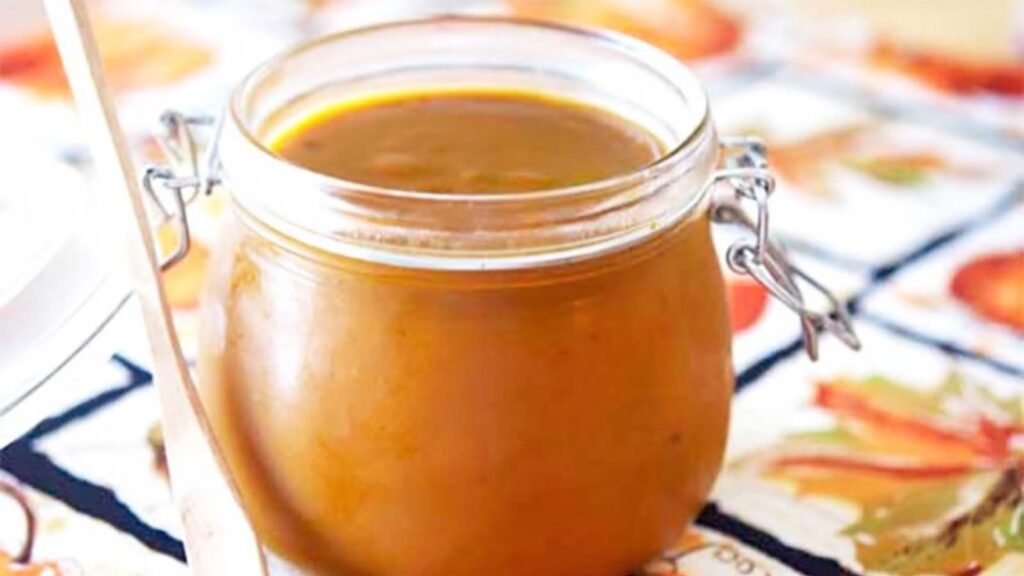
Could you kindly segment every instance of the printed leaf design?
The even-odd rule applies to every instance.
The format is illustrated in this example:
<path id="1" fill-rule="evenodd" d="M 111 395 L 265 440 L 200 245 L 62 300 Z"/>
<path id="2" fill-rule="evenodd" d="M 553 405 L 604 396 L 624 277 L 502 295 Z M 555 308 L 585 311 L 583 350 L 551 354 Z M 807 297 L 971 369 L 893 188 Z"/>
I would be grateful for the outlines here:
<path id="1" fill-rule="evenodd" d="M 767 291 L 763 287 L 751 280 L 736 278 L 731 278 L 728 283 L 728 298 L 732 329 L 734 333 L 740 333 L 751 327 L 761 316 L 766 308 L 768 297 Z"/>
<path id="2" fill-rule="evenodd" d="M 121 90 L 161 86 L 176 82 L 208 66 L 215 59 L 211 49 L 174 31 L 169 31 L 164 23 L 152 21 L 124 21 L 101 17 L 94 20 L 101 56 L 114 89 Z M 9 81 L 48 96 L 67 96 L 68 89 L 59 56 L 52 35 L 46 29 L 36 36 L 0 47 L 0 81 Z"/>
<path id="3" fill-rule="evenodd" d="M 165 440 L 161 424 L 158 422 L 151 425 L 146 438 L 148 444 L 153 454 L 153 466 L 157 473 L 165 479 L 169 478 Z"/>
<path id="4" fill-rule="evenodd" d="M 980 570 L 990 561 L 996 560 L 1006 551 L 1024 552 L 1024 460 L 1017 460 L 998 475 L 994 482 L 986 482 L 990 487 L 979 500 L 963 512 L 943 521 L 941 531 L 914 536 L 921 526 L 929 526 L 933 519 L 928 512 L 942 509 L 950 502 L 956 502 L 959 495 L 948 490 L 936 490 L 934 494 L 911 495 L 896 510 L 905 526 L 896 530 L 892 524 L 881 526 L 889 530 L 870 530 L 863 522 L 846 529 L 857 541 L 862 534 L 870 538 L 873 533 L 880 533 L 880 537 L 869 546 L 858 545 L 858 554 L 865 565 L 888 572 L 900 574 L 923 574 L 942 573 L 958 575 Z M 866 510 L 866 514 L 878 515 L 884 508 Z M 901 514 L 903 508 L 908 508 L 917 514 Z M 957 487 L 963 489 L 970 479 Z"/>
<path id="5" fill-rule="evenodd" d="M 945 166 L 945 162 L 936 155 L 921 153 L 917 154 L 896 154 L 885 156 L 864 156 L 847 158 L 843 163 L 845 166 L 881 182 L 898 187 L 913 187 L 925 183 L 933 172 L 942 170 Z"/>
<path id="6" fill-rule="evenodd" d="M 1024 61 L 983 63 L 954 58 L 947 54 L 932 54 L 899 46 L 884 40 L 879 42 L 872 48 L 871 59 L 874 64 L 882 68 L 898 71 L 938 90 L 957 95 L 991 94 L 1014 98 L 1024 97 Z"/>
<path id="7" fill-rule="evenodd" d="M 848 170 L 895 189 L 911 189 L 926 184 L 937 176 L 946 175 L 961 178 L 975 178 L 985 173 L 979 166 L 955 163 L 935 152 L 917 145 L 909 148 L 894 148 L 885 146 L 887 135 L 879 133 L 880 124 L 868 122 L 847 125 L 793 140 L 775 141 L 768 137 L 771 166 L 782 179 L 794 185 L 800 192 L 826 199 L 836 197 L 836 191 L 832 189 L 830 175 L 835 169 Z M 765 130 L 754 127 L 747 127 L 744 133 L 764 134 Z"/>
<path id="8" fill-rule="evenodd" d="M 585 2 L 574 0 L 511 0 L 511 5 L 516 14 L 531 18 L 539 18 L 607 28 L 626 33 L 656 45 L 683 60 L 694 60 L 728 53 L 739 45 L 743 34 L 742 22 L 706 0 L 651 0 L 644 2 L 629 2 L 621 0 L 593 0 Z"/>
<path id="9" fill-rule="evenodd" d="M 963 264 L 955 273 L 950 284 L 950 293 L 978 315 L 990 321 L 1007 326 L 1024 334 L 1024 249 L 983 255 Z"/>
<path id="10" fill-rule="evenodd" d="M 636 576 L 706 576 L 710 573 L 725 575 L 763 575 L 770 576 L 774 572 L 734 542 L 720 537 L 703 535 L 694 528 L 690 528 L 676 545 L 642 568 Z"/>
<path id="11" fill-rule="evenodd" d="M 0 576 L 63 576 L 67 574 L 57 563 L 24 564 L 16 563 L 8 556 L 0 551 Z"/>
<path id="12" fill-rule="evenodd" d="M 802 139 L 780 142 L 771 142 L 769 150 L 769 159 L 773 168 L 780 177 L 796 186 L 798 190 L 816 196 L 827 198 L 835 196 L 828 184 L 827 171 L 836 160 L 850 154 L 866 129 L 866 125 L 852 125 L 812 135 Z"/>
<path id="13" fill-rule="evenodd" d="M 34 511 L 24 491 L 18 486 L 0 478 L 0 496 L 12 499 L 21 510 L 25 521 L 24 532 L 24 540 L 20 550 L 15 553 L 0 550 L 0 576 L 62 576 L 66 574 L 57 563 L 35 563 L 31 562 L 38 526 Z M 0 522 L 10 522 L 10 519 L 0 518 Z"/>
<path id="14" fill-rule="evenodd" d="M 976 574 L 1009 553 L 1024 553 L 1024 401 L 1021 397 L 1000 397 L 953 374 L 941 386 L 925 390 L 907 387 L 881 377 L 818 383 L 813 404 L 835 417 L 835 425 L 825 429 L 792 434 L 758 455 L 733 465 L 752 469 L 762 476 L 794 487 L 798 496 L 828 497 L 859 506 L 860 518 L 841 532 L 855 543 L 858 559 L 865 569 L 894 575 L 943 574 L 961 576 Z"/>

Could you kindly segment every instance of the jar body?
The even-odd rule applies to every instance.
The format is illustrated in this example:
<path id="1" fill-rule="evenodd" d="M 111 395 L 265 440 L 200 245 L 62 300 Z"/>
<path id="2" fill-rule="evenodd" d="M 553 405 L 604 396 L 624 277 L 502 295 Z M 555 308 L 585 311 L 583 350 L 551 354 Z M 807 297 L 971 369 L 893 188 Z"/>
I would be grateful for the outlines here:
<path id="1" fill-rule="evenodd" d="M 673 543 L 700 507 L 718 471 L 725 440 L 732 383 L 725 295 L 706 216 L 699 213 L 630 247 L 585 260 L 534 269 L 479 271 L 432 271 L 391 267 L 300 248 L 258 232 L 237 213 L 229 224 L 215 258 L 205 305 L 199 368 L 205 403 L 256 530 L 271 550 L 313 574 L 433 576 L 507 575 L 556 576 L 609 576 L 625 574 Z"/>
<path id="2" fill-rule="evenodd" d="M 627 38 L 591 31 L 500 19 L 443 18 L 385 25 L 312 41 L 261 66 L 236 90 L 219 149 L 233 208 L 214 255 L 204 304 L 199 365 L 200 385 L 220 445 L 257 534 L 271 552 L 302 574 L 369 576 L 622 576 L 674 543 L 711 488 L 724 448 L 731 391 L 730 342 L 723 283 L 710 236 L 708 186 L 717 157 L 717 141 L 701 85 L 675 59 Z M 401 91 L 460 90 L 468 88 L 547 93 L 601 108 L 638 124 L 664 144 L 665 156 L 633 172 L 573 187 L 512 194 L 454 194 L 382 189 L 305 171 L 274 156 L 265 143 L 322 105 Z"/>

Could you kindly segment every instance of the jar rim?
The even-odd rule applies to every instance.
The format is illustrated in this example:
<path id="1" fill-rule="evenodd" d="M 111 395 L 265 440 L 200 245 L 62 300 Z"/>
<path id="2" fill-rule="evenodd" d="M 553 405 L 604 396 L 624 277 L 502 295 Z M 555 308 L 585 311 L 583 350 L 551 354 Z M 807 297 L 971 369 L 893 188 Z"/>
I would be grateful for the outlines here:
<path id="1" fill-rule="evenodd" d="M 600 28 L 562 24 L 555 22 L 511 16 L 457 15 L 444 14 L 426 17 L 385 22 L 332 33 L 301 42 L 261 63 L 246 75 L 231 92 L 227 113 L 233 126 L 244 139 L 270 161 L 287 170 L 294 176 L 322 189 L 339 188 L 386 199 L 447 203 L 469 202 L 485 204 L 533 201 L 581 196 L 647 179 L 673 165 L 701 143 L 701 138 L 709 129 L 711 118 L 707 96 L 701 83 L 686 65 L 660 49 L 626 34 Z M 696 120 L 690 132 L 680 139 L 677 144 L 646 164 L 622 173 L 574 185 L 519 192 L 454 193 L 392 188 L 353 181 L 321 173 L 288 161 L 273 152 L 241 117 L 246 94 L 268 74 L 291 59 L 327 44 L 378 32 L 440 23 L 471 24 L 498 24 L 520 26 L 572 34 L 612 44 L 636 57 L 637 61 L 667 79 L 694 108 Z"/>

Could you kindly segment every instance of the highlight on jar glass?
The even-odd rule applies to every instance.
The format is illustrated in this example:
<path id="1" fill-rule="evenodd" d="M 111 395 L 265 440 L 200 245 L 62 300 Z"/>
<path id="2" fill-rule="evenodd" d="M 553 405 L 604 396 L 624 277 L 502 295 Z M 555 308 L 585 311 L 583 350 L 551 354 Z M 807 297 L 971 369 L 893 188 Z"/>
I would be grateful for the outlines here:
<path id="1" fill-rule="evenodd" d="M 203 301 L 199 382 L 206 410 L 249 519 L 264 546 L 272 574 L 402 576 L 619 576 L 629 573 L 674 543 L 699 510 L 715 479 L 724 451 L 732 387 L 729 326 L 722 275 L 709 232 L 715 221 L 745 226 L 750 236 L 728 250 L 727 265 L 751 277 L 798 314 L 811 356 L 822 331 L 859 346 L 842 303 L 791 263 L 769 237 L 767 201 L 774 185 L 763 146 L 751 139 L 718 139 L 700 83 L 675 58 L 623 35 L 508 19 L 447 17 L 388 24 L 335 35 L 304 44 L 258 67 L 236 89 L 207 165 L 188 176 L 150 170 L 146 180 L 222 186 L 233 198 Z"/>

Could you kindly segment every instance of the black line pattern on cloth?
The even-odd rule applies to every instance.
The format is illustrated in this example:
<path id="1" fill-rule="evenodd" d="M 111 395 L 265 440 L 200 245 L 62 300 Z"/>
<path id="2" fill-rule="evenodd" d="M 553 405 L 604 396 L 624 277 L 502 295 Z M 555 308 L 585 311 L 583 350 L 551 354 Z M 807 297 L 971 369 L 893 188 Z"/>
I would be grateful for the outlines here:
<path id="1" fill-rule="evenodd" d="M 150 549 L 184 562 L 185 555 L 183 543 L 164 531 L 154 527 L 143 521 L 108 488 L 94 484 L 74 475 L 55 464 L 46 456 L 36 451 L 29 441 L 19 441 L 5 448 L 0 454 L 0 467 L 21 482 L 44 494 L 59 500 L 76 511 L 103 522 L 134 538 Z"/>
<path id="2" fill-rule="evenodd" d="M 951 342 L 931 337 L 899 323 L 882 318 L 876 315 L 864 313 L 859 317 L 863 321 L 908 339 L 940 350 L 948 355 L 959 358 L 964 358 L 1012 376 L 1020 377 L 1024 384 L 1024 368 L 1017 367 L 994 359 L 978 355 Z"/>
<path id="3" fill-rule="evenodd" d="M 60 414 L 47 418 L 23 435 L 19 441 L 32 442 L 42 438 L 74 421 L 84 418 L 136 390 L 152 384 L 152 377 L 150 373 L 119 355 L 114 355 L 111 360 L 125 370 L 129 378 L 128 384 L 112 388 L 71 408 Z"/>
<path id="4" fill-rule="evenodd" d="M 90 482 L 69 472 L 35 449 L 36 442 L 72 423 L 98 412 L 134 391 L 152 384 L 152 376 L 148 371 L 116 354 L 110 360 L 125 370 L 128 382 L 105 391 L 59 414 L 44 420 L 16 441 L 0 451 L 0 467 L 23 484 L 60 501 L 76 511 L 102 522 L 134 538 L 152 550 L 183 562 L 185 558 L 183 542 L 173 536 L 145 522 L 117 497 L 113 490 Z"/>
<path id="5" fill-rule="evenodd" d="M 857 573 L 843 567 L 835 560 L 823 557 L 786 545 L 770 534 L 754 527 L 733 516 L 721 511 L 715 503 L 708 503 L 695 520 L 697 525 L 712 529 L 732 537 L 797 571 L 808 576 L 859 576 Z"/>

